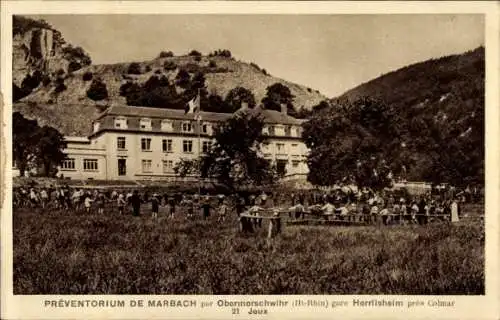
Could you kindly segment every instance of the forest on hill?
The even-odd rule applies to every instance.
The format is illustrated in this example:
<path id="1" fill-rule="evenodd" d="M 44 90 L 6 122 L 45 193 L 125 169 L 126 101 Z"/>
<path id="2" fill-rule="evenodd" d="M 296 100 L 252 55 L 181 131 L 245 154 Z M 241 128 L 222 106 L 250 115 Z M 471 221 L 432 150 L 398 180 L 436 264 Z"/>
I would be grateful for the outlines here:
<path id="1" fill-rule="evenodd" d="M 433 59 L 401 68 L 365 83 L 328 102 L 315 107 L 309 124 L 311 132 L 310 139 L 316 143 L 316 147 L 310 158 L 310 167 L 319 169 L 311 172 L 311 178 L 319 183 L 338 177 L 334 172 L 343 171 L 355 171 L 359 159 L 377 158 L 370 165 L 381 178 L 380 172 L 389 171 L 408 179 L 452 183 L 459 185 L 484 184 L 484 156 L 485 62 L 483 46 L 469 52 Z M 329 170 L 333 175 L 328 177 L 325 170 Z"/>

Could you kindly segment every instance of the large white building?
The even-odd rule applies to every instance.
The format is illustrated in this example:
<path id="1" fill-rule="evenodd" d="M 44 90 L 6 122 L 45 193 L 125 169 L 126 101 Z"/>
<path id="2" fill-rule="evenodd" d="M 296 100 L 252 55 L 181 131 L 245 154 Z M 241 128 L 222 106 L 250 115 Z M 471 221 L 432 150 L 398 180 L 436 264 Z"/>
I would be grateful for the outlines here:
<path id="1" fill-rule="evenodd" d="M 68 157 L 59 169 L 58 175 L 74 179 L 131 180 L 176 180 L 174 168 L 181 159 L 195 159 L 198 155 L 198 147 L 203 154 L 211 147 L 213 128 L 236 114 L 201 112 L 200 128 L 193 114 L 185 114 L 184 110 L 127 106 L 112 106 L 92 122 L 92 133 L 87 137 L 66 137 L 68 147 L 64 150 Z M 284 175 L 285 179 L 305 179 L 308 172 L 306 160 L 308 150 L 301 138 L 303 120 L 292 117 L 286 113 L 286 107 L 282 106 L 282 111 L 264 110 L 258 107 L 246 111 L 261 114 L 264 120 L 264 133 L 268 138 L 261 148 L 264 157 L 272 161 Z M 247 109 L 244 105 L 237 113 Z M 200 139 L 200 145 L 198 146 L 198 135 Z"/>

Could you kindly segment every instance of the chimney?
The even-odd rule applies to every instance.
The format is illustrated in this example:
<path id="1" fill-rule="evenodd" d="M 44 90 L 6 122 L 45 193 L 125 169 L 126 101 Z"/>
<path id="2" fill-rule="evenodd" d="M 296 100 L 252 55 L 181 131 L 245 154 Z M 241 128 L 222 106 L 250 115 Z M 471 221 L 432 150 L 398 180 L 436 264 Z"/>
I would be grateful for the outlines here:
<path id="1" fill-rule="evenodd" d="M 287 105 L 285 103 L 281 103 L 281 113 L 284 115 L 288 114 L 287 113 Z"/>

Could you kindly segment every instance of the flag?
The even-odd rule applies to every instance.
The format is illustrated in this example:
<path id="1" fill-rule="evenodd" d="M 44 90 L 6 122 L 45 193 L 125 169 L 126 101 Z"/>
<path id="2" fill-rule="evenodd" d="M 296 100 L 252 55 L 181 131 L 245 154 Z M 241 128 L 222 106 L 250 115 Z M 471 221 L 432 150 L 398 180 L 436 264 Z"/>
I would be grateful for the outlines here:
<path id="1" fill-rule="evenodd" d="M 200 98 L 199 91 L 197 95 L 187 103 L 185 110 L 185 114 L 194 114 L 195 121 L 196 120 L 201 120 L 200 109 Z"/>

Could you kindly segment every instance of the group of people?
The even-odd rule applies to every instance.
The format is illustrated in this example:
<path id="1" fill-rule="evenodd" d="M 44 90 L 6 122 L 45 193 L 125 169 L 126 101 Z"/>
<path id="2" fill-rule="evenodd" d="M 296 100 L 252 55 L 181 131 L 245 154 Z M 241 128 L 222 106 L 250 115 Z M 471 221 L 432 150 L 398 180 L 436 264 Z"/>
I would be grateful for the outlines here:
<path id="1" fill-rule="evenodd" d="M 368 190 L 357 192 L 338 190 L 331 192 L 301 192 L 293 194 L 257 192 L 226 195 L 221 194 L 215 197 L 209 195 L 170 193 L 155 193 L 131 191 L 72 188 L 63 185 L 63 187 L 19 188 L 14 189 L 14 206 L 47 209 L 59 209 L 102 214 L 106 211 L 117 211 L 120 215 L 130 212 L 135 216 L 139 216 L 145 204 L 150 204 L 152 218 L 157 219 L 160 207 L 166 208 L 167 216 L 172 219 L 181 206 L 187 220 L 199 215 L 204 219 L 209 219 L 213 211 L 217 212 L 217 221 L 224 221 L 231 210 L 239 216 L 244 213 L 258 216 L 265 211 L 288 212 L 290 218 L 303 218 L 308 214 L 319 216 L 329 219 L 360 221 L 371 223 L 379 221 L 385 224 L 408 222 L 412 223 L 425 224 L 433 217 L 450 220 L 455 223 L 460 218 L 460 202 L 457 198 L 447 199 L 429 194 L 413 197 L 383 192 L 379 193 Z"/>
<path id="2" fill-rule="evenodd" d="M 346 195 L 324 195 L 322 200 L 310 206 L 306 206 L 300 201 L 290 208 L 290 215 L 295 214 L 295 218 L 303 217 L 306 213 L 323 216 L 326 219 L 334 219 L 348 221 L 360 221 L 368 223 L 375 223 L 380 222 L 384 224 L 403 223 L 426 224 L 431 219 L 449 220 L 452 222 L 457 222 L 461 213 L 460 201 L 456 198 L 446 200 L 438 198 L 434 198 L 429 194 L 412 197 L 399 197 L 392 194 L 382 196 L 375 193 L 371 193 L 366 197 L 362 197 L 353 201 Z"/>
<path id="3" fill-rule="evenodd" d="M 137 190 L 122 191 L 118 190 L 106 191 L 95 189 L 71 188 L 67 186 L 62 187 L 36 188 L 35 187 L 27 188 L 22 187 L 14 189 L 13 196 L 14 207 L 50 209 L 80 212 L 104 214 L 105 210 L 117 212 L 122 215 L 131 212 L 133 216 L 141 216 L 141 209 L 146 205 L 150 205 L 152 218 L 157 219 L 160 207 L 165 207 L 168 218 L 174 218 L 178 207 L 182 207 L 188 219 L 195 217 L 196 213 L 201 211 L 204 219 L 209 218 L 215 209 L 218 214 L 218 221 L 224 221 L 229 211 L 229 207 L 224 195 L 217 196 L 217 203 L 213 204 L 213 198 L 207 195 L 202 197 L 196 194 L 190 196 L 177 193 L 166 193 L 162 195 L 155 193 L 151 195 L 147 191 L 140 194 Z"/>

